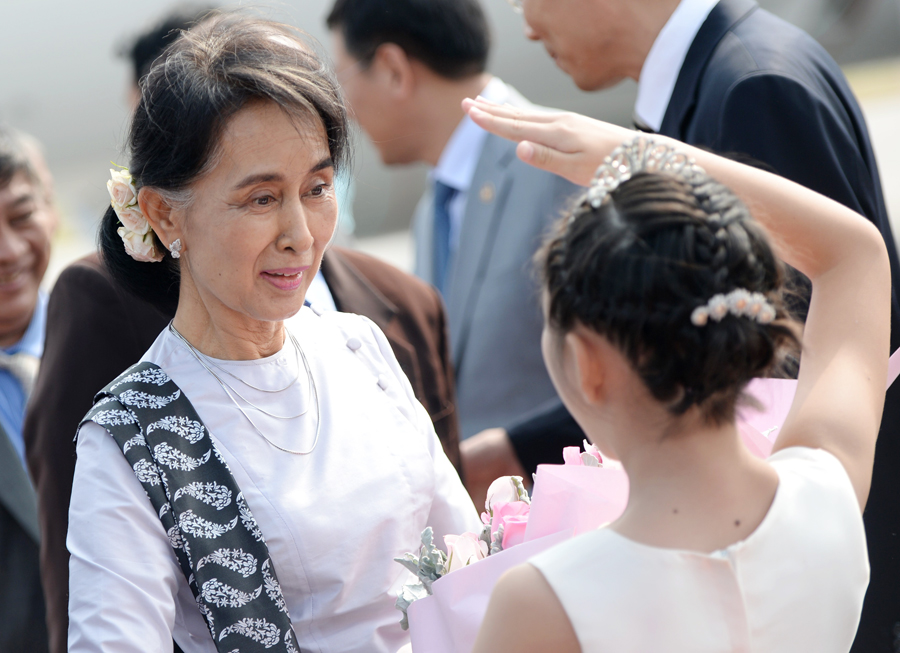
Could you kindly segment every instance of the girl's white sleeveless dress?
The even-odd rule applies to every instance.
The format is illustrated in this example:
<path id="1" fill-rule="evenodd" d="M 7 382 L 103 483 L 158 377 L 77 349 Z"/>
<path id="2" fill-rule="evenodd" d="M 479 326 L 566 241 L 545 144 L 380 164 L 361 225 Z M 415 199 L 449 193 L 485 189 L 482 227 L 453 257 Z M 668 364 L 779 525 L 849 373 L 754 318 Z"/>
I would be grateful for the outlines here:
<path id="1" fill-rule="evenodd" d="M 857 499 L 846 471 L 834 455 L 818 449 L 795 447 L 780 451 L 768 459 L 780 477 L 774 502 L 759 527 L 745 540 L 710 554 L 652 547 L 636 543 L 607 528 L 584 534 L 537 556 L 529 562 L 542 572 L 562 603 L 584 652 L 728 653 L 847 653 L 854 639 L 869 578 L 869 569 L 864 529 Z"/>

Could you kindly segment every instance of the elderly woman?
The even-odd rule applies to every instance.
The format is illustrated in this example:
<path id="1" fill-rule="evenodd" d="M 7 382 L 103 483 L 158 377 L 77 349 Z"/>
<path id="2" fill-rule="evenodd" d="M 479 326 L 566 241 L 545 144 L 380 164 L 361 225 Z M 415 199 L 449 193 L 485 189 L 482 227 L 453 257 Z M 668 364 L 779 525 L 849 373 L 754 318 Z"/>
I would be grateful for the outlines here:
<path id="1" fill-rule="evenodd" d="M 284 26 L 228 15 L 214 18 L 179 39 L 145 79 L 130 134 L 131 171 L 115 171 L 109 188 L 114 199 L 101 227 L 102 254 L 113 275 L 135 293 L 159 305 L 177 300 L 175 318 L 140 361 L 102 391 L 79 432 L 68 541 L 71 556 L 69 651 L 171 651 L 173 638 L 183 651 L 396 651 L 408 642 L 393 604 L 406 572 L 391 559 L 417 547 L 421 529 L 430 524 L 439 535 L 478 528 L 477 515 L 381 332 L 363 317 L 336 313 L 316 314 L 303 300 L 334 231 L 337 213 L 332 179 L 347 157 L 347 117 L 333 77 L 307 45 Z"/>

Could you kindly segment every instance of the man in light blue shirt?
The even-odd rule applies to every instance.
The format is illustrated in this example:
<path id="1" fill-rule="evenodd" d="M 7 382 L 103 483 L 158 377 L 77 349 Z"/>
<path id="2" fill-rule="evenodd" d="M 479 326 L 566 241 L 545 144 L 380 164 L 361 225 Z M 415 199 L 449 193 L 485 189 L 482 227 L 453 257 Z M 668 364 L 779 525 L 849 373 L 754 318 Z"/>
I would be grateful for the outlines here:
<path id="1" fill-rule="evenodd" d="M 21 463 L 25 467 L 25 448 L 22 436 L 22 428 L 26 404 L 44 345 L 47 299 L 45 293 L 39 292 L 31 320 L 24 334 L 18 342 L 8 347 L 0 347 L 0 423 L 17 454 Z"/>
<path id="2" fill-rule="evenodd" d="M 51 199 L 52 183 L 37 142 L 29 137 L 0 128 L 0 616 L 0 651 L 42 652 L 48 649 L 43 594 L 41 589 L 39 566 L 39 533 L 35 495 L 26 469 L 22 427 L 25 409 L 43 351 L 46 315 L 46 299 L 40 291 L 40 285 L 49 263 L 51 238 L 57 222 Z"/>

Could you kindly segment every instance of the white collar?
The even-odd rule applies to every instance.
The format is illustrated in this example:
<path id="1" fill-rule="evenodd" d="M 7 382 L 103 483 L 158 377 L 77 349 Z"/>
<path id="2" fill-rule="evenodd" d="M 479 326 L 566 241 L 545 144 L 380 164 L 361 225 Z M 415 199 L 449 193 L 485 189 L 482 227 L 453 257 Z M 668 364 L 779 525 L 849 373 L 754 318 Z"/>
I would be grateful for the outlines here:
<path id="1" fill-rule="evenodd" d="M 682 0 L 655 40 L 642 67 L 638 83 L 638 90 L 635 112 L 636 117 L 656 132 L 660 129 L 682 66 L 689 49 L 697 34 L 713 8 L 718 4 L 718 0 Z"/>
<path id="2" fill-rule="evenodd" d="M 431 173 L 433 179 L 437 180 L 463 193 L 467 193 L 471 185 L 487 134 L 466 115 L 457 127 L 443 150 L 437 165 Z M 508 88 L 499 78 L 493 77 L 482 91 L 481 96 L 495 103 L 502 104 L 507 101 L 509 93 Z"/>

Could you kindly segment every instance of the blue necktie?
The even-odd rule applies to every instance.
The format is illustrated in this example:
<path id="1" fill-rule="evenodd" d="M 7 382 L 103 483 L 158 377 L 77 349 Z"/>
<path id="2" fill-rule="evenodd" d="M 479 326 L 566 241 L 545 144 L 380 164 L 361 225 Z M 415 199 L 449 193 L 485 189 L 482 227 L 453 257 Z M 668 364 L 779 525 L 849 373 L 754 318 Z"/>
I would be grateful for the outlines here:
<path id="1" fill-rule="evenodd" d="M 439 181 L 434 180 L 434 224 L 433 228 L 434 238 L 434 284 L 442 294 L 445 294 L 450 255 L 450 204 L 458 190 Z"/>

